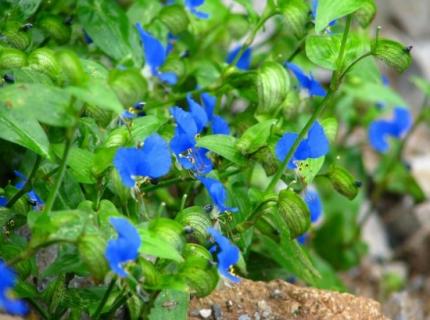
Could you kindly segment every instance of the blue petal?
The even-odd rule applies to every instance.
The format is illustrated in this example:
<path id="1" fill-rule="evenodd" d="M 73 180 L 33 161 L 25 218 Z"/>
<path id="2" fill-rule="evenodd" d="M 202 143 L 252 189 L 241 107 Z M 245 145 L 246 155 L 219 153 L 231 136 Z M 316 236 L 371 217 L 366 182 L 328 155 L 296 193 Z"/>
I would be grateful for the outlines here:
<path id="1" fill-rule="evenodd" d="M 164 64 L 166 58 L 166 54 L 165 49 L 161 42 L 149 33 L 145 31 L 140 23 L 136 23 L 136 27 L 139 33 L 141 40 L 143 44 L 145 57 L 147 63 L 150 67 L 152 72 L 155 73 L 158 68 Z"/>
<path id="2" fill-rule="evenodd" d="M 8 313 L 14 315 L 18 315 L 23 316 L 27 314 L 29 310 L 27 306 L 23 301 L 16 299 L 11 298 L 8 294 L 9 290 L 13 289 L 16 283 L 16 276 L 13 270 L 8 267 L 4 262 L 0 260 L 0 309 L 4 310 Z"/>
<path id="3" fill-rule="evenodd" d="M 141 162 L 138 165 L 138 175 L 142 176 L 146 176 L 152 178 L 158 178 L 165 175 L 169 172 L 171 165 L 171 159 L 170 152 L 168 146 L 166 142 L 162 137 L 157 134 L 153 134 L 145 139 L 143 147 L 140 151 Z"/>
<path id="4" fill-rule="evenodd" d="M 393 136 L 397 138 L 400 138 L 409 131 L 412 125 L 412 116 L 409 110 L 405 108 L 400 107 L 396 107 L 394 110 L 394 114 L 393 125 L 394 125 Z"/>
<path id="5" fill-rule="evenodd" d="M 322 203 L 318 193 L 315 189 L 311 188 L 309 188 L 305 191 L 304 195 L 304 199 L 309 209 L 311 217 L 311 222 L 313 223 L 317 221 L 321 215 L 322 213 Z"/>
<path id="6" fill-rule="evenodd" d="M 197 175 L 204 175 L 210 172 L 213 168 L 211 160 L 207 157 L 208 150 L 207 150 L 203 148 L 193 148 L 191 156 L 193 157 L 194 161 L 194 163 L 192 169 Z"/>
<path id="7" fill-rule="evenodd" d="M 171 109 L 170 107 L 170 112 L 174 118 L 178 127 L 190 137 L 194 138 L 197 134 L 198 132 L 198 128 L 194 118 L 191 113 L 187 112 L 182 109 L 178 107 L 172 107 Z"/>
<path id="8" fill-rule="evenodd" d="M 251 48 L 247 48 L 242 54 L 240 58 L 238 60 L 236 64 L 237 67 L 242 70 L 248 70 L 250 66 L 251 62 L 252 50 Z M 230 64 L 234 61 L 236 57 L 239 53 L 241 49 L 241 47 L 240 46 L 229 52 L 227 57 L 226 62 Z"/>
<path id="9" fill-rule="evenodd" d="M 279 161 L 283 162 L 288 154 L 294 143 L 298 137 L 298 134 L 294 133 L 292 133 L 286 132 L 277 143 L 275 147 L 275 152 L 276 156 Z M 296 167 L 294 163 L 295 159 L 294 155 L 290 161 L 289 161 L 288 165 L 288 169 L 295 169 Z"/>
<path id="10" fill-rule="evenodd" d="M 8 201 L 8 199 L 4 196 L 0 196 L 0 207 L 5 207 L 7 205 Z"/>
<path id="11" fill-rule="evenodd" d="M 208 118 L 207 115 L 205 111 L 197 102 L 193 100 L 191 94 L 189 93 L 186 98 L 190 109 L 191 114 L 193 117 L 197 127 L 197 132 L 200 133 L 208 122 Z"/>
<path id="12" fill-rule="evenodd" d="M 229 135 L 230 133 L 230 129 L 227 122 L 220 116 L 216 115 L 214 115 L 211 122 L 212 124 L 212 133 L 215 134 L 220 134 Z"/>
<path id="13" fill-rule="evenodd" d="M 308 138 L 304 142 L 308 148 L 306 157 L 304 158 L 300 157 L 296 151 L 296 157 L 300 160 L 304 160 L 308 158 L 318 158 L 327 154 L 329 150 L 329 142 L 326 136 L 323 128 L 318 122 L 314 122 L 308 134 Z"/>
<path id="14" fill-rule="evenodd" d="M 163 73 L 157 72 L 156 75 L 160 80 L 167 83 L 171 85 L 175 85 L 177 82 L 177 75 L 173 72 L 165 72 Z"/>
<path id="15" fill-rule="evenodd" d="M 388 151 L 389 147 L 388 140 L 387 142 L 388 135 L 392 130 L 392 124 L 385 120 L 375 120 L 370 124 L 368 133 L 369 137 L 369 141 L 372 147 L 379 152 L 384 153 Z"/>
<path id="16" fill-rule="evenodd" d="M 213 96 L 207 93 L 202 93 L 201 96 L 203 104 L 204 107 L 209 120 L 211 120 L 214 113 L 215 108 L 216 104 L 216 97 Z"/>
<path id="17" fill-rule="evenodd" d="M 114 165 L 118 172 L 124 185 L 130 188 L 134 187 L 135 183 L 135 179 L 138 175 L 137 175 L 140 158 L 140 150 L 136 148 L 119 148 L 117 151 L 113 161 Z"/>
<path id="18" fill-rule="evenodd" d="M 203 183 L 214 203 L 220 212 L 231 211 L 231 212 L 235 212 L 239 209 L 235 208 L 227 207 L 226 208 L 225 203 L 227 199 L 227 193 L 224 187 L 221 182 L 217 180 L 212 178 L 204 177 L 201 176 L 197 178 Z"/>
<path id="19" fill-rule="evenodd" d="M 308 90 L 309 94 L 312 96 L 323 96 L 327 95 L 325 90 L 320 83 L 311 76 L 304 73 L 302 69 L 297 65 L 296 64 L 287 62 L 286 65 L 289 70 L 293 73 L 302 88 Z"/>
<path id="20" fill-rule="evenodd" d="M 136 229 L 127 219 L 118 217 L 111 217 L 110 222 L 118 234 L 118 238 L 109 241 L 106 248 L 105 255 L 106 258 L 109 263 L 111 269 L 121 277 L 127 277 L 127 272 L 123 269 L 122 264 L 128 261 L 135 260 L 138 256 L 138 251 L 141 244 L 141 239 Z"/>
<path id="21" fill-rule="evenodd" d="M 304 245 L 306 242 L 308 238 L 309 237 L 307 233 L 304 234 L 299 236 L 296 239 L 300 245 Z"/>
<path id="22" fill-rule="evenodd" d="M 318 0 L 312 0 L 311 8 L 312 16 L 313 19 L 316 19 L 318 4 Z"/>
<path id="23" fill-rule="evenodd" d="M 220 250 L 217 255 L 218 265 L 218 269 L 221 275 L 236 283 L 240 281 L 240 279 L 232 274 L 231 275 L 230 268 L 235 265 L 236 265 L 239 260 L 240 254 L 239 249 L 234 245 L 225 237 L 223 235 L 213 228 L 208 228 L 207 231 L 213 238 L 217 244 Z"/>
<path id="24" fill-rule="evenodd" d="M 29 199 L 33 204 L 33 209 L 38 210 L 42 209 L 42 208 L 44 204 L 43 200 L 40 198 L 34 190 L 30 190 L 27 194 L 27 195 Z M 21 179 L 20 181 L 15 184 L 15 186 L 18 190 L 22 189 L 27 181 L 27 177 L 24 174 L 17 170 L 13 171 L 17 177 Z"/>
<path id="25" fill-rule="evenodd" d="M 191 137 L 187 134 L 181 129 L 180 128 L 176 128 L 174 136 L 170 142 L 170 146 L 173 152 L 177 155 L 178 155 L 194 147 L 196 143 L 195 139 L 191 135 Z"/>
<path id="26" fill-rule="evenodd" d="M 202 12 L 196 10 L 196 7 L 201 6 L 204 2 L 204 0 L 186 0 L 185 3 L 186 7 L 197 17 L 201 19 L 207 19 L 209 16 L 209 14 Z"/>

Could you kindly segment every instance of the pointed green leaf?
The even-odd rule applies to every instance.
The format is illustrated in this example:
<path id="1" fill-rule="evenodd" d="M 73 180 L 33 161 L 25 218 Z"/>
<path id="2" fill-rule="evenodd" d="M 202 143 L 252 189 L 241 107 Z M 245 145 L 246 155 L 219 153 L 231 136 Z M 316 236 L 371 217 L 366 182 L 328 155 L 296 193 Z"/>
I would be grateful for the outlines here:
<path id="1" fill-rule="evenodd" d="M 311 35 L 306 38 L 306 55 L 311 61 L 317 65 L 330 70 L 334 70 L 338 69 L 337 62 L 341 45 L 342 37 L 341 33 L 336 35 Z M 344 63 L 342 67 L 350 65 L 354 61 L 362 55 L 370 51 L 370 46 L 367 40 L 359 35 L 351 34 L 347 41 L 346 45 Z"/>
<path id="2" fill-rule="evenodd" d="M 155 116 L 147 115 L 147 116 L 134 119 L 132 125 L 131 129 L 131 133 L 133 138 L 136 142 L 141 142 L 147 137 L 158 130 L 166 121 Z"/>
<path id="3" fill-rule="evenodd" d="M 265 146 L 270 135 L 271 127 L 277 121 L 274 119 L 270 119 L 256 124 L 247 129 L 243 134 L 238 140 L 236 145 L 243 155 L 244 154 L 252 153 Z"/>
<path id="4" fill-rule="evenodd" d="M 144 227 L 141 226 L 137 228 L 142 241 L 142 245 L 140 248 L 140 253 L 162 258 L 173 260 L 178 262 L 182 262 L 184 260 L 180 254 L 177 249 L 154 233 Z"/>
<path id="5" fill-rule="evenodd" d="M 165 289 L 159 293 L 156 299 L 149 315 L 149 320 L 163 320 L 167 319 L 184 320 L 188 319 L 189 293 L 180 291 L 177 291 L 169 289 Z"/>
<path id="6" fill-rule="evenodd" d="M 38 122 L 34 119 L 21 112 L 14 112 L 6 108 L 4 104 L 0 103 L 0 138 L 25 147 L 44 157 L 49 158 L 49 142 L 46 134 Z"/>
<path id="7" fill-rule="evenodd" d="M 407 104 L 400 95 L 399 95 L 392 89 L 382 84 L 367 82 L 364 82 L 354 85 L 345 86 L 345 90 L 348 94 L 357 99 L 376 103 L 380 102 L 384 102 L 388 104 L 402 106 L 406 106 Z"/>
<path id="8" fill-rule="evenodd" d="M 227 135 L 209 135 L 199 138 L 197 141 L 197 146 L 205 148 L 227 159 L 236 164 L 241 165 L 245 165 L 245 159 L 236 147 L 236 140 L 234 137 Z"/>

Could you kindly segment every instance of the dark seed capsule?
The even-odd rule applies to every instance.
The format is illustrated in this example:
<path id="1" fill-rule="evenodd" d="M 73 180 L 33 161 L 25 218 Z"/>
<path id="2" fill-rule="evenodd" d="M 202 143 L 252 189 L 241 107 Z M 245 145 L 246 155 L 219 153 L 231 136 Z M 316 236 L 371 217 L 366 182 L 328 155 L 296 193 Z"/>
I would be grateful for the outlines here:
<path id="1" fill-rule="evenodd" d="M 204 210 L 208 213 L 212 211 L 213 210 L 213 206 L 212 204 L 208 204 L 204 206 Z"/>
<path id="2" fill-rule="evenodd" d="M 410 53 L 413 48 L 413 47 L 411 44 L 409 47 L 408 45 L 405 49 L 404 48 L 405 52 Z"/>
<path id="3" fill-rule="evenodd" d="M 36 206 L 37 205 L 37 201 L 32 200 L 28 200 L 28 203 L 32 206 Z"/>
<path id="4" fill-rule="evenodd" d="M 33 28 L 33 24 L 31 23 L 25 23 L 22 27 L 21 25 L 21 30 L 23 31 L 27 31 Z"/>
<path id="5" fill-rule="evenodd" d="M 14 79 L 13 75 L 9 74 L 5 74 L 3 77 L 4 81 L 7 83 L 11 84 L 15 83 L 15 79 Z"/>
<path id="6" fill-rule="evenodd" d="M 362 187 L 362 182 L 357 180 L 357 181 L 354 182 L 355 186 L 359 188 Z"/>

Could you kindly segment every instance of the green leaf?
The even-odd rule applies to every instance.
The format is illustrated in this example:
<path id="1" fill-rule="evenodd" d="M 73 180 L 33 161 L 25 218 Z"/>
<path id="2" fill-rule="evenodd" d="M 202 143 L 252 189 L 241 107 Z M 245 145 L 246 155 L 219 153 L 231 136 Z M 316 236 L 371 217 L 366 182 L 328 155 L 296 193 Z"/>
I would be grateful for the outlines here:
<path id="1" fill-rule="evenodd" d="M 60 88 L 36 83 L 29 83 L 25 84 L 16 84 L 5 87 L 0 90 L 0 105 L 3 105 L 10 109 L 24 114 L 28 117 L 33 117 L 39 121 L 53 126 L 68 127 L 73 125 L 76 121 L 70 106 L 70 95 L 64 90 Z"/>
<path id="2" fill-rule="evenodd" d="M 78 2 L 77 13 L 80 22 L 85 30 L 89 35 L 97 46 L 105 53 L 117 61 L 121 61 L 132 60 L 136 66 L 142 65 L 143 55 L 138 36 L 136 31 L 129 22 L 126 14 L 116 1 L 108 0 L 81 0 Z"/>
<path id="3" fill-rule="evenodd" d="M 354 61 L 362 55 L 370 51 L 370 46 L 367 40 L 363 37 L 353 34 L 350 35 L 347 40 L 345 50 L 344 65 L 339 67 L 336 65 L 339 54 L 342 38 L 342 34 L 337 34 L 335 35 L 311 35 L 306 38 L 306 54 L 309 59 L 310 60 L 317 65 L 327 69 L 334 70 L 340 69 L 351 64 Z"/>
<path id="4" fill-rule="evenodd" d="M 263 64 L 258 71 L 256 82 L 258 95 L 258 105 L 257 112 L 260 114 L 267 114 L 272 115 L 286 98 L 289 91 L 290 82 L 288 73 L 282 65 L 272 61 L 268 61 Z"/>
<path id="5" fill-rule="evenodd" d="M 35 13 L 39 6 L 42 1 L 43 0 L 19 0 L 14 3 L 14 5 L 15 5 L 19 8 L 23 16 L 21 16 L 25 19 L 29 17 Z"/>
<path id="6" fill-rule="evenodd" d="M 316 12 L 315 29 L 318 34 L 325 29 L 329 25 L 331 21 L 336 20 L 343 17 L 348 15 L 364 7 L 364 12 L 360 12 L 361 21 L 369 21 L 374 17 L 370 17 L 366 19 L 362 18 L 364 14 L 368 15 L 372 15 L 372 10 L 369 9 L 369 5 L 370 0 L 319 0 L 318 3 L 317 14 Z"/>
<path id="7" fill-rule="evenodd" d="M 189 319 L 188 318 L 189 293 L 180 291 L 177 291 L 169 289 L 165 289 L 159 293 L 156 299 L 149 315 L 149 320 L 164 320 L 168 319 L 183 320 Z"/>
<path id="8" fill-rule="evenodd" d="M 252 1 L 248 0 L 237 0 L 235 1 L 244 7 L 247 13 L 247 16 L 251 24 L 252 23 L 256 23 L 258 19 L 258 14 L 254 9 Z"/>
<path id="9" fill-rule="evenodd" d="M 66 88 L 67 92 L 68 92 L 77 98 L 87 103 L 98 107 L 104 109 L 112 111 L 117 115 L 121 113 L 124 109 L 113 90 L 110 88 L 106 82 L 100 79 L 91 79 L 82 86 L 70 86 Z"/>
<path id="10" fill-rule="evenodd" d="M 387 39 L 378 39 L 377 41 L 375 40 L 372 45 L 372 54 L 377 58 L 381 60 L 389 66 L 395 69 L 399 72 L 404 72 L 409 67 L 412 62 L 412 58 L 410 52 L 410 48 L 408 48 L 399 42 Z"/>
<path id="11" fill-rule="evenodd" d="M 60 274 L 71 273 L 75 273 L 81 276 L 87 276 L 88 272 L 85 269 L 85 267 L 79 257 L 76 253 L 63 253 L 60 250 L 60 256 L 43 271 L 42 277 L 49 277 L 54 276 Z"/>
<path id="12" fill-rule="evenodd" d="M 354 17 L 359 23 L 362 27 L 368 27 L 373 20 L 375 16 L 377 11 L 377 7 L 375 1 L 376 0 L 365 0 L 367 1 L 363 1 L 362 5 L 359 10 L 357 10 Z"/>
<path id="13" fill-rule="evenodd" d="M 22 146 L 29 149 L 42 156 L 50 159 L 49 152 L 49 141 L 46 134 L 41 126 L 35 119 L 28 117 L 25 113 L 12 111 L 8 109 L 0 102 L 0 138 Z"/>
<path id="14" fill-rule="evenodd" d="M 281 10 L 284 17 L 285 17 L 284 22 L 286 25 L 286 29 L 291 31 L 297 38 L 301 38 L 306 32 L 306 24 L 309 19 L 309 10 L 310 10 L 309 6 L 305 1 L 299 0 L 291 0 L 289 1 L 283 1 L 280 6 L 281 6 Z"/>
<path id="15" fill-rule="evenodd" d="M 131 133 L 133 138 L 136 142 L 141 142 L 150 135 L 158 130 L 166 121 L 155 116 L 147 115 L 147 116 L 134 119 L 131 129 Z"/>
<path id="16" fill-rule="evenodd" d="M 177 249 L 161 238 L 156 234 L 152 232 L 144 227 L 141 226 L 137 228 L 143 244 L 140 248 L 140 253 L 171 260 L 178 262 L 183 262 L 183 259 Z"/>
<path id="17" fill-rule="evenodd" d="M 270 135 L 271 127 L 277 121 L 274 119 L 270 119 L 256 124 L 247 129 L 238 140 L 236 145 L 243 155 L 244 154 L 252 153 L 265 146 Z"/>
<path id="18" fill-rule="evenodd" d="M 197 146 L 205 148 L 227 159 L 236 164 L 241 165 L 245 165 L 246 159 L 242 155 L 236 148 L 236 140 L 234 137 L 227 135 L 222 135 L 210 135 L 202 137 L 197 140 Z"/>
<path id="19" fill-rule="evenodd" d="M 411 80 L 418 89 L 427 96 L 430 97 L 430 83 L 426 80 L 424 78 L 416 77 L 418 76 L 414 76 L 410 78 L 412 79 Z"/>
<path id="20" fill-rule="evenodd" d="M 90 271 L 92 276 L 97 280 L 102 281 L 109 270 L 105 256 L 106 245 L 107 243 L 105 239 L 103 234 L 99 231 L 93 231 L 89 233 L 85 233 L 79 240 L 78 247 L 79 254 L 82 260 Z"/>
<path id="21" fill-rule="evenodd" d="M 161 10 L 159 14 L 159 18 L 169 29 L 173 34 L 177 34 L 182 32 L 186 30 L 188 26 L 189 22 L 188 16 L 185 10 L 183 5 L 177 5 L 173 4 L 175 5 L 164 6 Z"/>
<path id="22" fill-rule="evenodd" d="M 322 120 L 320 122 L 324 129 L 324 131 L 329 141 L 332 143 L 335 141 L 337 134 L 339 125 L 337 119 L 333 117 L 329 117 Z"/>
<path id="23" fill-rule="evenodd" d="M 355 98 L 363 101 L 367 101 L 376 103 L 381 102 L 388 104 L 400 106 L 406 106 L 407 104 L 400 95 L 397 94 L 394 90 L 389 87 L 384 86 L 383 84 L 367 82 L 362 82 L 357 84 L 345 86 L 344 89 L 348 95 Z"/>

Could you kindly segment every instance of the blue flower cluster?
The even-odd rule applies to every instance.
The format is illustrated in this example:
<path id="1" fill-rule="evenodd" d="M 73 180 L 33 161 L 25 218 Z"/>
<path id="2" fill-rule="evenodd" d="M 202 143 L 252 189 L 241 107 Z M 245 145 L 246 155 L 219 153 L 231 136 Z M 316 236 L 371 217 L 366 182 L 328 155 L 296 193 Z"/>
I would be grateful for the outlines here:
<path id="1" fill-rule="evenodd" d="M 138 257 L 138 253 L 141 243 L 141 239 L 136 229 L 127 219 L 119 217 L 111 217 L 110 222 L 118 234 L 118 238 L 109 241 L 106 248 L 105 255 L 111 269 L 113 271 L 120 277 L 127 277 L 127 272 L 123 268 L 122 264 L 134 260 Z"/>
<path id="2" fill-rule="evenodd" d="M 13 298 L 10 291 L 16 284 L 16 275 L 4 262 L 0 260 L 0 308 L 10 314 L 14 315 L 23 316 L 28 313 L 28 307 L 23 301 Z"/>
<path id="3" fill-rule="evenodd" d="M 318 122 L 314 122 L 308 133 L 308 137 L 300 142 L 293 156 L 287 165 L 288 169 L 296 169 L 295 161 L 302 161 L 311 158 L 318 158 L 327 154 L 329 150 L 329 142 L 325 134 L 322 126 Z M 278 159 L 283 162 L 298 137 L 298 133 L 286 132 L 276 145 L 275 152 Z"/>
<path id="4" fill-rule="evenodd" d="M 400 139 L 409 131 L 412 125 L 412 116 L 409 110 L 405 108 L 401 107 L 395 107 L 394 110 L 394 116 L 391 120 L 382 119 L 378 119 L 373 121 L 370 125 L 368 130 L 369 140 L 372 147 L 377 151 L 382 153 L 386 153 L 389 149 L 389 145 L 388 138 L 390 137 Z"/>
<path id="5" fill-rule="evenodd" d="M 233 274 L 233 266 L 236 265 L 239 260 L 240 254 L 239 249 L 234 245 L 225 237 L 214 228 L 209 228 L 207 230 L 214 240 L 216 244 L 211 250 L 211 251 L 216 253 L 219 273 L 225 277 L 233 282 L 238 282 L 241 280 Z"/>

